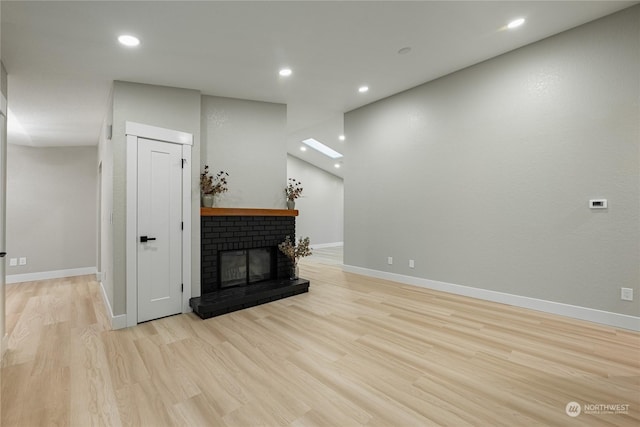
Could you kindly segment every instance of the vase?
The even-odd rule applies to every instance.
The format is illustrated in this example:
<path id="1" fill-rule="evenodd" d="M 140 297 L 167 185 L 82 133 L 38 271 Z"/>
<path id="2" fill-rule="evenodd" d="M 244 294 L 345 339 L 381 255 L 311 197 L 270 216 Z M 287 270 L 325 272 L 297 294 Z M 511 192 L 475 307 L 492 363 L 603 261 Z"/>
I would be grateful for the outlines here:
<path id="1" fill-rule="evenodd" d="M 204 194 L 202 197 L 202 205 L 205 207 L 213 207 L 215 198 L 214 194 Z"/>
<path id="2" fill-rule="evenodd" d="M 295 208 L 295 200 L 287 200 L 286 203 L 287 209 L 290 210 L 294 210 Z"/>
<path id="3" fill-rule="evenodd" d="M 295 263 L 293 263 L 290 268 L 290 280 L 297 280 L 299 277 L 299 270 L 297 262 Z"/>

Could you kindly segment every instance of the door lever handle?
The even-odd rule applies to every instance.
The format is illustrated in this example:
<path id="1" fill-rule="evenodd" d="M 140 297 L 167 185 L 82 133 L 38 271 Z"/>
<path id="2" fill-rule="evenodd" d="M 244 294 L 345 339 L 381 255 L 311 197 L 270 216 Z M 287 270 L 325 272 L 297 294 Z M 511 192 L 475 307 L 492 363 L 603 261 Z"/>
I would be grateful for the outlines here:
<path id="1" fill-rule="evenodd" d="M 0 252 L 0 258 L 5 257 L 7 253 L 5 252 Z"/>
<path id="2" fill-rule="evenodd" d="M 140 242 L 143 243 L 147 242 L 148 241 L 154 241 L 157 239 L 154 237 L 140 236 Z"/>

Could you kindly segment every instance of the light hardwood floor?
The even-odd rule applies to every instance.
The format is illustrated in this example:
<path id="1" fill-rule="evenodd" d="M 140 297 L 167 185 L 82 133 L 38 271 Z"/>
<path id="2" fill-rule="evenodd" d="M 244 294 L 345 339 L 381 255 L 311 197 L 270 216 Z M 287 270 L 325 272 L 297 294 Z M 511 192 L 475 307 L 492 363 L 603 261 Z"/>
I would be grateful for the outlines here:
<path id="1" fill-rule="evenodd" d="M 173 316 L 117 331 L 109 331 L 97 283 L 89 276 L 7 285 L 9 348 L 2 365 L 2 426 L 173 426 L 423 426 L 438 425 L 461 426 L 637 426 L 640 422 L 640 335 L 633 332 L 345 273 L 335 266 L 304 264 L 300 274 L 312 281 L 309 293 L 204 321 L 192 314 Z M 565 406 L 568 402 L 629 405 L 627 414 L 581 414 L 574 419 L 565 414 Z"/>
<path id="2" fill-rule="evenodd" d="M 306 264 L 310 263 L 314 264 L 335 265 L 343 265 L 343 246 L 334 246 L 332 247 L 322 248 L 318 248 L 312 249 L 312 255 L 301 259 L 301 264 Z"/>

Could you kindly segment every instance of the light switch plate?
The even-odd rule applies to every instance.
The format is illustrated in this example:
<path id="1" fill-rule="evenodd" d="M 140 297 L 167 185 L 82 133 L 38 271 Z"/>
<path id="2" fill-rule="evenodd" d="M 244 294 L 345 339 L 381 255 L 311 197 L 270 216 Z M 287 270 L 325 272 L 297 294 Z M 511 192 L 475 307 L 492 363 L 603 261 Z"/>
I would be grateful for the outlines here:
<path id="1" fill-rule="evenodd" d="M 16 258 L 10 258 L 9 265 L 10 266 L 17 266 L 18 259 Z"/>

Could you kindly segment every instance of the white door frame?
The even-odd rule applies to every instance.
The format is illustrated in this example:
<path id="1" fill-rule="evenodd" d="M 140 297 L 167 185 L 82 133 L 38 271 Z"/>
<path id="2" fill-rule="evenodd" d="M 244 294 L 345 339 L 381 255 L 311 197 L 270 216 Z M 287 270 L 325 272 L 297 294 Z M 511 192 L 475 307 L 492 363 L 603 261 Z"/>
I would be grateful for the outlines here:
<path id="1" fill-rule="evenodd" d="M 125 134 L 127 139 L 126 180 L 126 320 L 127 327 L 137 325 L 137 247 L 138 243 L 137 212 L 138 138 L 143 138 L 182 145 L 182 158 L 186 159 L 182 173 L 182 215 L 184 224 L 182 236 L 182 282 L 184 286 L 182 296 L 182 313 L 190 312 L 189 300 L 191 296 L 191 151 L 193 143 L 193 134 L 133 122 L 125 121 Z"/>

